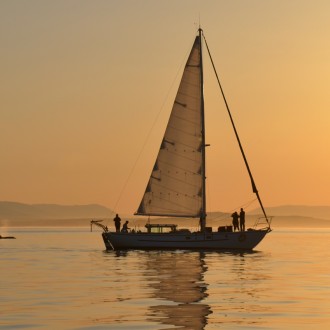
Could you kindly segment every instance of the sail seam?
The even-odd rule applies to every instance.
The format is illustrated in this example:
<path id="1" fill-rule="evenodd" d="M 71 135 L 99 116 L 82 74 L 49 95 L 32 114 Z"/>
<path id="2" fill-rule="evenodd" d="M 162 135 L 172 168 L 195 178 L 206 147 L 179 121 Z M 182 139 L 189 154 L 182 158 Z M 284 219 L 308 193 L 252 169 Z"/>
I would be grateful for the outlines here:
<path id="1" fill-rule="evenodd" d="M 176 152 L 171 151 L 168 149 L 166 149 L 168 153 L 175 155 L 178 157 L 181 157 L 179 158 L 184 159 L 195 163 L 199 163 L 199 160 L 193 159 L 183 155 L 181 155 Z M 197 152 L 199 151 L 197 150 L 196 150 Z"/>
<path id="2" fill-rule="evenodd" d="M 187 119 L 182 116 L 178 115 L 176 115 L 176 114 L 172 116 L 172 118 L 176 118 L 188 123 L 190 123 L 196 127 L 198 127 L 198 123 L 196 121 L 190 120 Z M 188 110 L 191 110 L 191 108 L 189 109 L 188 107 Z"/>
<path id="3" fill-rule="evenodd" d="M 162 173 L 162 176 L 165 176 L 172 179 L 177 182 L 183 183 L 185 185 L 190 186 L 195 188 L 199 187 L 197 185 L 190 183 L 188 183 L 182 180 L 180 180 L 172 176 L 168 175 L 164 173 Z M 155 186 L 160 187 L 166 188 L 169 191 L 171 191 L 175 193 L 179 193 L 177 190 L 171 189 L 166 186 L 167 185 L 163 185 L 155 183 L 154 184 Z M 159 182 L 162 180 L 160 179 L 154 178 L 153 175 L 151 178 L 155 179 Z M 198 174 L 195 175 L 198 176 Z M 182 193 L 180 193 L 180 194 L 184 194 Z"/>
<path id="4" fill-rule="evenodd" d="M 191 152 L 194 152 L 199 150 L 200 146 L 199 144 L 197 150 L 194 146 L 193 148 L 192 146 L 182 142 L 176 142 L 176 144 L 170 143 L 169 144 L 173 146 L 176 145 L 177 147 L 180 146 L 184 147 L 188 149 L 190 149 Z M 167 149 L 167 148 L 166 146 L 161 149 L 164 150 L 162 149 Z M 195 137 L 197 135 L 190 135 Z"/>
<path id="5" fill-rule="evenodd" d="M 187 133 L 189 132 L 183 130 L 171 125 L 169 125 L 168 128 L 169 128 L 182 133 L 188 136 L 192 137 L 196 137 L 196 131 L 195 134 L 191 133 Z M 168 134 L 168 131 L 167 132 Z"/>
<path id="6" fill-rule="evenodd" d="M 189 170 L 188 170 L 182 167 L 176 166 L 170 163 L 162 161 L 158 161 L 161 163 L 164 163 L 162 164 L 169 166 L 167 167 L 171 167 L 175 169 L 178 169 L 184 172 L 184 173 L 193 174 L 195 175 L 200 173 L 196 172 L 193 171 Z"/>

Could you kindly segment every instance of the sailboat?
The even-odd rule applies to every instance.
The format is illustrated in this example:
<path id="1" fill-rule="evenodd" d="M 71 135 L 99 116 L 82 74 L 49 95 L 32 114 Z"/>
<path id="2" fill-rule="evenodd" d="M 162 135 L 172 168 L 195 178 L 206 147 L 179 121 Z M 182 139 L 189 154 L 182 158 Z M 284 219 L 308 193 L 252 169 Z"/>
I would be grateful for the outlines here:
<path id="1" fill-rule="evenodd" d="M 178 229 L 176 224 L 155 224 L 148 222 L 145 227 L 147 231 L 112 232 L 98 221 L 91 222 L 103 228 L 102 236 L 107 250 L 136 249 L 173 249 L 252 250 L 271 231 L 270 222 L 263 206 L 240 141 L 209 50 L 203 31 L 199 28 L 186 64 L 163 138 L 160 144 L 160 148 L 148 182 L 136 215 L 178 218 L 199 218 L 200 228 L 194 232 L 187 229 Z M 265 227 L 257 229 L 257 227 L 238 232 L 233 231 L 230 226 L 224 230 L 220 226 L 218 231 L 212 231 L 212 227 L 207 227 L 205 155 L 206 151 L 204 110 L 202 44 L 203 39 L 209 55 L 244 161 L 251 180 L 253 191 L 256 195 L 264 215 Z"/>

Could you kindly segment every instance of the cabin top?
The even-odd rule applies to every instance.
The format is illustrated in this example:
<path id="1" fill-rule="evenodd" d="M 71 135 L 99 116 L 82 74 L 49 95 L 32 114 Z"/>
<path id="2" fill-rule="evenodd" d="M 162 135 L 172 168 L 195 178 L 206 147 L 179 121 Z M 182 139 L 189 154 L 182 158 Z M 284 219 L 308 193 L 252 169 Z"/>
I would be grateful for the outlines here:
<path id="1" fill-rule="evenodd" d="M 175 232 L 177 227 L 177 225 L 175 224 L 149 224 L 149 223 L 144 226 L 147 228 L 148 233 L 156 233 Z"/>

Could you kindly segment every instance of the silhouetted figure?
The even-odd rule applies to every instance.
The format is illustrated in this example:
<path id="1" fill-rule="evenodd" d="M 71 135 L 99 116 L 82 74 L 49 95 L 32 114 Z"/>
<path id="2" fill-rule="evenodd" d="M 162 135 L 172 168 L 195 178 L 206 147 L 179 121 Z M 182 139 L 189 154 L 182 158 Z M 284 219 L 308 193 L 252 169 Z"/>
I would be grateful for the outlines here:
<path id="1" fill-rule="evenodd" d="M 117 213 L 116 216 L 113 220 L 115 224 L 116 232 L 120 232 L 121 219 L 118 215 Z"/>
<path id="2" fill-rule="evenodd" d="M 121 231 L 127 233 L 129 232 L 127 231 L 131 228 L 128 227 L 128 222 L 130 221 L 126 221 L 123 226 L 123 227 Z"/>
<path id="3" fill-rule="evenodd" d="M 244 208 L 241 208 L 240 215 L 239 214 L 240 224 L 240 229 L 241 231 L 245 231 L 245 213 L 243 209 Z"/>
<path id="4" fill-rule="evenodd" d="M 236 211 L 231 215 L 233 219 L 232 222 L 234 230 L 235 232 L 236 228 L 239 232 L 239 216 L 237 212 Z"/>
<path id="5" fill-rule="evenodd" d="M 200 215 L 199 224 L 201 233 L 203 230 L 203 217 L 204 216 Z"/>

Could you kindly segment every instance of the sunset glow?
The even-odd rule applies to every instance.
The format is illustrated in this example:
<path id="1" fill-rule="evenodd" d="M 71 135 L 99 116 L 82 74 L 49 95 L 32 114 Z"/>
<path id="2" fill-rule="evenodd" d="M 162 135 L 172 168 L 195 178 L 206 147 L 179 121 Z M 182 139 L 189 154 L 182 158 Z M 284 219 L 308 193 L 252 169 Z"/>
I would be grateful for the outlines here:
<path id="1" fill-rule="evenodd" d="M 0 89 L 0 125 L 1 175 L 0 200 L 28 203 L 88 204 L 98 203 L 125 214 L 136 212 L 153 165 L 185 62 L 200 21 L 209 45 L 248 160 L 265 207 L 289 204 L 330 205 L 330 132 L 330 89 L 329 1 L 316 0 L 268 1 L 127 1 L 34 1 L 24 2 L 7 0 L 0 3 L 1 82 Z M 253 200 L 250 182 L 236 143 L 209 61 L 205 60 L 205 98 L 207 133 L 207 178 L 208 207 L 212 211 L 228 211 Z"/>

